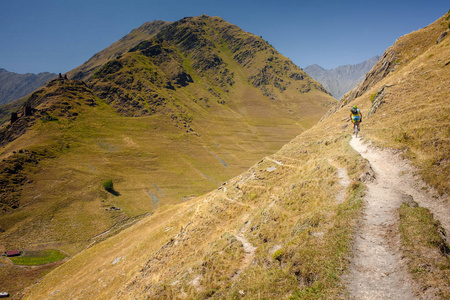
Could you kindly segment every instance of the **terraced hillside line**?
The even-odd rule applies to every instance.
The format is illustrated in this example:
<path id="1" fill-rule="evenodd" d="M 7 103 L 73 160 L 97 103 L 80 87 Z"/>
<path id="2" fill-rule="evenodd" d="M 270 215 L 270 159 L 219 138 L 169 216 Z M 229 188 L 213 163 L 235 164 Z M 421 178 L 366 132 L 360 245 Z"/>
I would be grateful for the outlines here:
<path id="1" fill-rule="evenodd" d="M 364 199 L 365 203 L 365 215 L 355 238 L 353 249 L 354 256 L 351 260 L 349 272 L 344 279 L 351 298 L 356 299 L 416 299 L 411 284 L 411 280 L 401 259 L 401 254 L 399 250 L 399 235 L 395 224 L 397 220 L 397 209 L 402 203 L 401 193 L 397 190 L 397 186 L 402 179 L 400 171 L 396 166 L 384 157 L 381 152 L 376 152 L 366 147 L 360 139 L 352 138 L 350 145 L 370 162 L 371 166 L 375 173 L 375 180 L 367 183 L 367 193 Z"/>

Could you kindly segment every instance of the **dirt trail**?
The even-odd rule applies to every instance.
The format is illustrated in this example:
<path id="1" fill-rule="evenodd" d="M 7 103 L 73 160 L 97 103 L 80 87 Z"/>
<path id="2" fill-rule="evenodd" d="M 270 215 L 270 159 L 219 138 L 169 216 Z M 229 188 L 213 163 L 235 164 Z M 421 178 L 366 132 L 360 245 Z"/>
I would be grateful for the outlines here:
<path id="1" fill-rule="evenodd" d="M 245 252 L 245 256 L 240 268 L 236 274 L 234 275 L 232 279 L 234 280 L 239 277 L 239 276 L 252 262 L 255 255 L 255 252 L 257 248 L 250 243 L 245 237 L 245 232 L 250 228 L 251 224 L 251 220 L 248 220 L 245 225 L 235 237 L 238 241 L 242 243 Z"/>
<path id="2" fill-rule="evenodd" d="M 381 151 L 364 144 L 361 139 L 352 138 L 350 145 L 364 157 L 368 160 L 375 174 L 375 180 L 367 183 L 367 193 L 364 199 L 365 203 L 365 214 L 355 238 L 353 249 L 354 256 L 351 260 L 350 270 L 344 279 L 352 299 L 416 299 L 412 286 L 411 278 L 407 272 L 401 257 L 399 236 L 397 224 L 398 220 L 398 213 L 397 209 L 405 199 L 412 197 L 419 205 L 428 208 L 442 224 L 446 231 L 449 232 L 449 205 L 434 195 L 424 192 L 426 186 L 413 176 L 413 169 L 404 161 L 389 151 Z"/>

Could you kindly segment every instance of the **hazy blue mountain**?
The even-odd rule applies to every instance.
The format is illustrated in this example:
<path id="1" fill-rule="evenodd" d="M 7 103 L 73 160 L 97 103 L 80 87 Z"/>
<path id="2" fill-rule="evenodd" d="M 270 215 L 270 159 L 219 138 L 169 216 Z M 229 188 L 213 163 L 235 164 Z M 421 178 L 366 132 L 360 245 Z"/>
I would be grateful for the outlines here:
<path id="1" fill-rule="evenodd" d="M 326 89 L 337 99 L 341 99 L 346 93 L 354 88 L 366 75 L 380 58 L 379 56 L 375 56 L 361 63 L 354 65 L 344 65 L 333 69 L 327 70 L 316 64 L 307 67 L 303 70 L 314 79 L 318 81 Z"/>
<path id="2" fill-rule="evenodd" d="M 8 71 L 4 69 L 0 68 L 0 105 L 6 104 L 14 100 L 21 98 L 32 92 L 38 88 L 42 86 L 48 81 L 56 77 L 58 75 L 54 73 L 45 72 L 37 74 L 28 73 L 26 74 L 20 74 Z"/>

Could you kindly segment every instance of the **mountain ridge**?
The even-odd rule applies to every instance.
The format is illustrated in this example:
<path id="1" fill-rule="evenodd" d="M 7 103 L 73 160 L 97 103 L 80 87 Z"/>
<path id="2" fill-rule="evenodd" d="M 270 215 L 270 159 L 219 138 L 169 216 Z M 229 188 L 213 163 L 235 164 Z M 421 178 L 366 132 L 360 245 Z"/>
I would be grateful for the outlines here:
<path id="1" fill-rule="evenodd" d="M 0 105 L 8 104 L 14 100 L 21 98 L 32 92 L 38 88 L 42 86 L 48 81 L 56 77 L 58 74 L 46 72 L 42 72 L 38 74 L 27 73 L 25 74 L 20 74 L 8 71 L 0 67 Z"/>
<path id="2" fill-rule="evenodd" d="M 68 72 L 67 75 L 72 79 L 78 80 L 79 79 L 83 80 L 88 78 L 91 74 L 105 63 L 112 58 L 119 56 L 142 41 L 150 38 L 160 31 L 160 29 L 171 23 L 159 20 L 156 20 L 151 22 L 147 22 L 135 29 L 134 29 L 128 34 L 108 47 L 95 54 L 87 61 L 78 67 Z"/>
<path id="3" fill-rule="evenodd" d="M 344 95 L 355 87 L 359 83 L 375 64 L 379 60 L 380 56 L 375 56 L 365 61 L 351 66 L 350 64 L 340 66 L 332 69 L 327 70 L 316 64 L 308 66 L 303 70 L 313 78 L 322 84 L 336 99 L 340 100 Z"/>

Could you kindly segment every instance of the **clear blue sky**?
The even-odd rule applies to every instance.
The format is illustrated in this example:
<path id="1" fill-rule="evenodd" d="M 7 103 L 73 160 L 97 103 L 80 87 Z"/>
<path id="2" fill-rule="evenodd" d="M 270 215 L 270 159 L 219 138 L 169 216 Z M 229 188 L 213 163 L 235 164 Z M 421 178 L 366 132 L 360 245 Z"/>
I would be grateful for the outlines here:
<path id="1" fill-rule="evenodd" d="M 153 0 L 0 0 L 0 68 L 19 73 L 37 73 L 47 71 L 58 73 L 64 73 L 80 65 L 96 53 L 118 40 L 143 23 L 154 20 L 175 21 L 187 16 L 198 16 L 204 14 L 221 17 L 247 31 L 262 37 L 270 43 L 280 52 L 302 68 L 315 63 L 327 69 L 347 64 L 356 64 L 376 55 L 380 55 L 399 37 L 428 25 L 446 13 L 450 8 L 450 2 L 446 0 L 379 0 L 375 1 L 357 0 L 307 0 Z"/>

